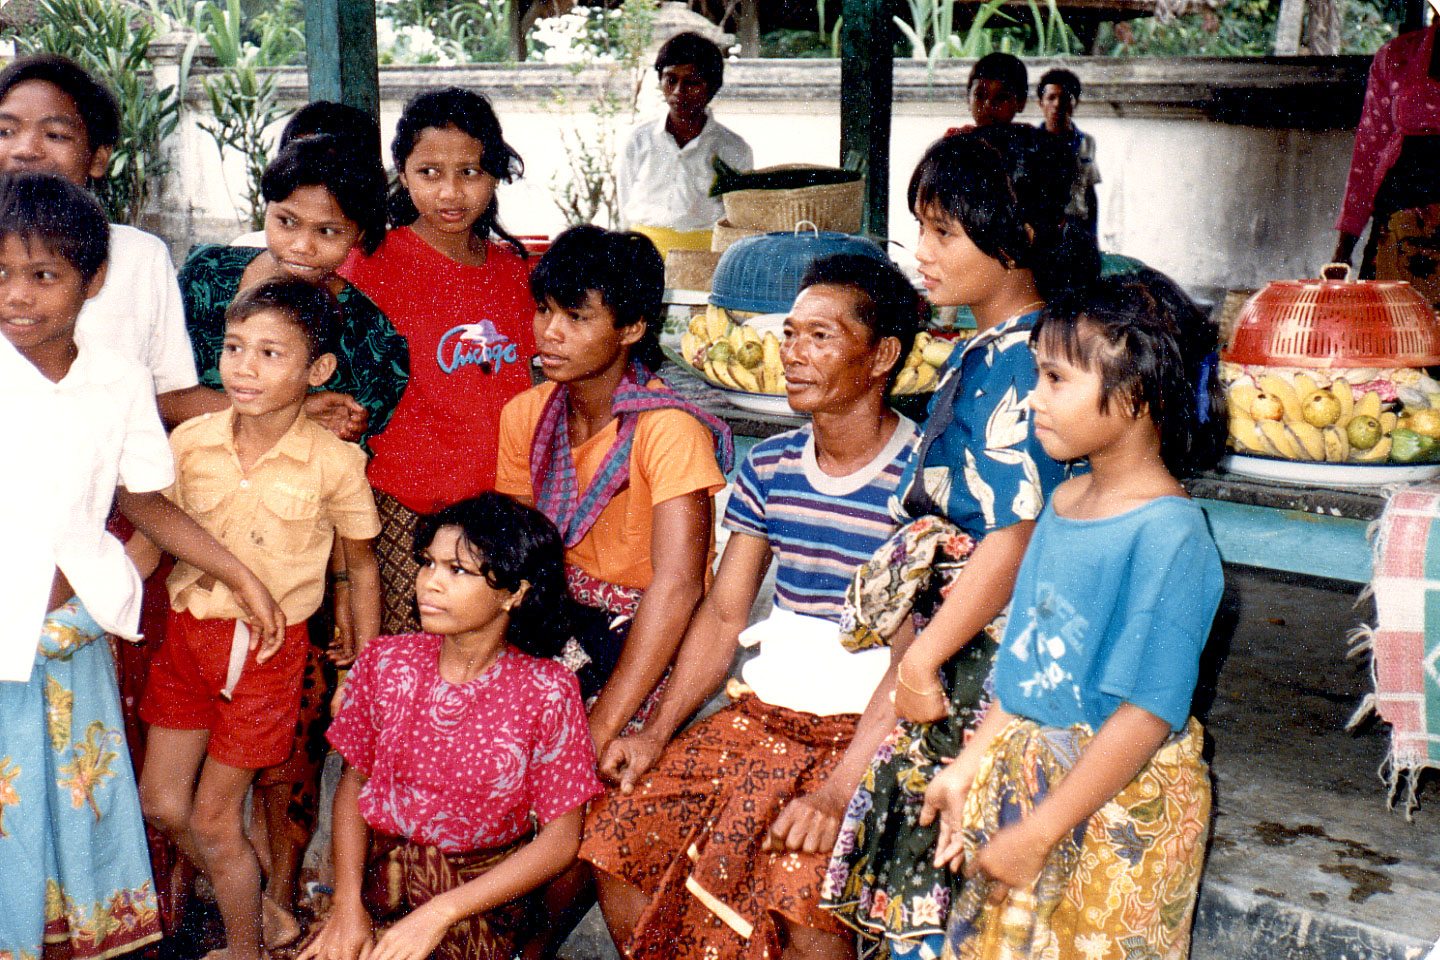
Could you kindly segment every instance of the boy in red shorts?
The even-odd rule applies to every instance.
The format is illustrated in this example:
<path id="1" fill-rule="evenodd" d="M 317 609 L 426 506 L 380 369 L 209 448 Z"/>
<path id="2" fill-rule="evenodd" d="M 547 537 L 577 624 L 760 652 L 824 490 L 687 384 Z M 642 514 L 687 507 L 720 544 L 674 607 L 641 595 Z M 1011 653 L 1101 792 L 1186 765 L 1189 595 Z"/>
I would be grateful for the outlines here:
<path id="1" fill-rule="evenodd" d="M 357 636 L 363 643 L 377 635 L 380 615 L 378 570 L 370 542 L 380 527 L 365 471 L 364 453 L 302 415 L 307 392 L 328 380 L 337 363 L 328 346 L 341 320 L 338 304 L 327 289 L 297 280 L 275 280 L 242 291 L 229 306 L 219 368 L 232 409 L 195 418 L 177 428 L 171 437 L 178 478 L 169 496 L 247 564 L 274 595 L 288 623 L 283 642 L 261 645 L 250 637 L 229 590 L 186 563 L 178 563 L 167 584 L 173 602 L 165 640 L 153 662 L 139 712 L 150 727 L 139 792 L 146 819 L 170 837 L 210 878 L 226 930 L 226 960 L 261 960 L 265 940 L 274 946 L 299 932 L 293 917 L 261 894 L 259 863 L 242 827 L 242 802 L 257 771 L 284 762 L 293 747 L 308 640 L 305 620 L 319 608 L 334 537 L 340 536 Z"/>

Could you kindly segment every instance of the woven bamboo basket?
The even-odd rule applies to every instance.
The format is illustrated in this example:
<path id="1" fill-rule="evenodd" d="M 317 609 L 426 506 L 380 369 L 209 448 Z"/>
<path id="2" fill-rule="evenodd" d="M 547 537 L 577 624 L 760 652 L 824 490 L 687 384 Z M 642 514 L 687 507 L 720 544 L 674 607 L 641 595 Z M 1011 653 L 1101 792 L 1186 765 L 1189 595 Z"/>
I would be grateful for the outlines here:
<path id="1" fill-rule="evenodd" d="M 730 246 L 739 240 L 747 237 L 756 236 L 770 231 L 758 228 L 744 228 L 738 227 L 729 222 L 728 218 L 720 220 L 715 226 L 712 235 L 711 251 L 715 253 L 722 253 Z"/>
<path id="2" fill-rule="evenodd" d="M 854 234 L 860 231 L 865 192 L 865 181 L 861 179 L 852 182 L 787 189 L 757 189 L 732 191 L 724 194 L 725 220 L 735 227 L 749 229 L 759 232 L 790 231 L 801 221 L 810 221 L 820 230 Z M 783 165 L 766 169 L 803 169 L 807 165 Z"/>
<path id="3" fill-rule="evenodd" d="M 673 289 L 710 291 L 712 278 L 721 253 L 710 251 L 682 249 L 677 248 L 669 250 L 665 262 L 665 287 Z"/>

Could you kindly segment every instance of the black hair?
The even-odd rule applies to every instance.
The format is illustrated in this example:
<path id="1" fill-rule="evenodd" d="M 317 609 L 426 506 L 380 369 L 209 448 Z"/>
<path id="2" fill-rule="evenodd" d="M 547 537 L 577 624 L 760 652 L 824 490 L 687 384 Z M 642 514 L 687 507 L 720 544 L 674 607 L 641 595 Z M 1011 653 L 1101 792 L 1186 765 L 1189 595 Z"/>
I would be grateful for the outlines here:
<path id="1" fill-rule="evenodd" d="M 300 187 L 315 185 L 324 187 L 335 200 L 344 215 L 359 227 L 359 244 L 367 255 L 374 253 L 384 238 L 386 221 L 385 178 L 378 154 L 371 157 L 352 151 L 352 140 L 334 135 L 314 135 L 297 138 L 284 145 L 265 169 L 260 182 L 262 195 L 268 203 L 284 201 Z"/>
<path id="2" fill-rule="evenodd" d="M 1042 345 L 1082 368 L 1099 371 L 1101 379 L 1101 411 L 1108 411 L 1112 401 L 1123 405 L 1123 412 L 1134 416 L 1144 409 L 1159 430 L 1161 458 L 1172 476 L 1183 477 L 1216 465 L 1223 453 L 1228 427 L 1224 397 L 1217 378 L 1217 329 L 1172 279 L 1151 268 L 1099 279 L 1087 290 L 1047 305 L 1031 334 L 1032 346 Z"/>
<path id="3" fill-rule="evenodd" d="M 1073 98 L 1072 99 L 1078 102 L 1081 96 L 1081 84 L 1077 75 L 1068 69 L 1060 68 L 1052 68 L 1044 73 L 1037 84 L 1036 89 L 1037 99 L 1043 97 L 1044 88 L 1049 85 L 1058 85 Z"/>
<path id="4" fill-rule="evenodd" d="M 1028 88 L 1028 74 L 1025 66 L 1020 59 L 1008 53 L 994 52 L 981 57 L 972 67 L 967 83 L 967 91 L 974 86 L 977 81 L 985 79 L 998 81 L 1004 90 L 1013 94 L 1021 101 L 1025 99 Z"/>
<path id="5" fill-rule="evenodd" d="M 564 572 L 564 546 L 557 529 L 541 512 L 494 491 L 488 491 L 421 518 L 413 542 L 414 557 L 422 566 L 428 562 L 424 555 L 441 527 L 456 526 L 479 564 L 482 573 L 493 588 L 513 592 L 525 581 L 530 585 L 521 601 L 510 611 L 505 641 L 530 656 L 549 657 L 559 652 L 567 636 L 568 589 Z"/>
<path id="6" fill-rule="evenodd" d="M 391 188 L 388 204 L 390 224 L 397 227 L 411 224 L 420 216 L 399 177 L 423 130 L 455 128 L 479 141 L 482 147 L 481 168 L 501 182 L 509 182 L 523 175 L 523 161 L 515 150 L 504 139 L 500 123 L 489 101 L 483 94 L 457 87 L 450 87 L 416 94 L 406 105 L 398 121 L 391 149 L 397 177 Z M 523 258 L 527 256 L 524 246 L 499 225 L 497 199 L 492 197 L 489 205 L 473 225 L 472 230 L 480 239 L 486 239 L 493 233 Z"/>
<path id="7" fill-rule="evenodd" d="M 0 176 L 0 239 L 17 236 L 27 245 L 37 241 L 50 251 L 70 264 L 87 284 L 97 275 L 109 257 L 109 223 L 97 200 L 89 193 L 61 177 L 47 173 L 24 172 Z"/>
<path id="8" fill-rule="evenodd" d="M 335 353 L 335 341 L 343 321 L 342 309 L 335 297 L 327 287 L 288 277 L 269 280 L 243 290 L 235 296 L 225 311 L 225 325 L 242 323 L 261 311 L 272 310 L 278 312 L 301 331 L 306 341 L 309 353 L 308 359 L 312 363 L 325 353 Z"/>
<path id="9" fill-rule="evenodd" d="M 890 336 L 899 340 L 900 350 L 887 382 L 887 394 L 903 368 L 924 318 L 924 305 L 919 293 L 899 269 L 890 260 L 853 253 L 838 253 L 817 258 L 809 265 L 800 282 L 800 290 L 819 285 L 840 287 L 855 293 L 854 310 L 856 318 L 870 330 L 872 344 Z"/>
<path id="10" fill-rule="evenodd" d="M 376 161 L 380 162 L 381 148 L 381 135 L 378 117 L 357 107 L 332 101 L 319 100 L 311 102 L 297 110 L 282 130 L 278 144 L 281 149 L 292 141 L 306 136 L 329 135 L 344 137 L 354 142 L 356 147 L 374 153 Z"/>
<path id="11" fill-rule="evenodd" d="M 659 48 L 653 69 L 660 75 L 666 67 L 688 64 L 694 65 L 709 89 L 712 97 L 723 85 L 724 55 L 717 45 L 700 34 L 692 32 L 683 32 L 672 37 Z"/>
<path id="12" fill-rule="evenodd" d="M 1046 300 L 1062 295 L 1066 290 L 1084 287 L 1098 276 L 1101 258 L 1094 239 L 1083 226 L 1067 222 L 1064 213 L 1078 169 L 1075 154 L 1059 139 L 1027 125 L 1013 124 L 984 127 L 940 139 L 927 150 L 910 179 L 907 196 L 912 213 L 935 211 L 957 222 L 981 251 L 1008 268 L 1030 269 L 1040 294 Z"/>
<path id="13" fill-rule="evenodd" d="M 589 291 L 595 291 L 613 315 L 616 328 L 643 322 L 645 335 L 630 349 L 631 355 L 653 373 L 665 359 L 657 340 L 664 287 L 664 263 L 652 241 L 637 232 L 610 232 L 592 224 L 568 228 L 554 240 L 530 275 L 530 292 L 537 305 L 550 299 L 567 310 L 577 310 L 584 304 Z"/>
<path id="14" fill-rule="evenodd" d="M 85 127 L 88 147 L 92 154 L 99 149 L 113 146 L 118 142 L 120 117 L 117 103 L 111 91 L 71 59 L 57 54 L 39 53 L 16 59 L 0 72 L 0 100 L 4 99 L 19 84 L 34 80 L 44 81 L 56 87 L 72 99 Z"/>

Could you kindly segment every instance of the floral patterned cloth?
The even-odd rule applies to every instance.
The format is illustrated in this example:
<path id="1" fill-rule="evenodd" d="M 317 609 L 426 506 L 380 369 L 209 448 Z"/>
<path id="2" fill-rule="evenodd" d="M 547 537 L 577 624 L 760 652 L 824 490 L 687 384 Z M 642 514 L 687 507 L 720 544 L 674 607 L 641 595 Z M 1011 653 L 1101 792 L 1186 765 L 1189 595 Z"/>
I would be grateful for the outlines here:
<path id="1" fill-rule="evenodd" d="M 1192 717 L 1183 732 L 1172 736 L 1127 786 L 1052 850 L 1034 886 L 1011 890 L 999 905 L 988 903 L 992 882 L 981 878 L 967 885 L 953 909 L 943 954 L 949 960 L 1126 960 L 1139 956 L 1161 960 L 1183 960 L 1188 956 L 1190 931 L 1208 832 L 1211 797 L 1208 769 L 1202 757 L 1203 731 Z M 1075 764 L 1093 735 L 1086 724 L 1065 728 L 1045 727 L 1018 717 L 1006 725 L 986 752 L 964 805 L 962 842 L 965 856 L 971 858 L 1000 827 L 1026 817 Z"/>
<path id="2" fill-rule="evenodd" d="M 126 747 L 113 660 L 104 632 L 76 599 L 47 615 L 34 670 L 28 683 L 0 683 L 0 872 L 8 884 L 4 908 L 0 910 L 0 959 L 39 958 L 43 944 L 67 943 L 75 960 L 98 960 L 141 947 L 162 936 L 135 779 Z"/>
<path id="3" fill-rule="evenodd" d="M 373 302 L 348 282 L 338 295 L 344 321 L 336 336 L 337 371 L 323 388 L 352 396 L 370 415 L 360 442 L 368 448 L 369 439 L 384 430 L 408 383 L 410 366 L 408 343 Z M 217 361 L 225 332 L 224 312 L 237 293 L 244 270 L 264 251 L 258 248 L 203 245 L 194 250 L 178 274 L 184 299 L 186 323 L 202 385 L 221 390 Z"/>
<path id="4" fill-rule="evenodd" d="M 850 742 L 858 718 L 853 714 L 821 717 L 767 704 L 747 693 L 737 701 L 694 725 L 673 741 L 630 796 L 611 789 L 588 810 L 580 856 L 599 869 L 640 889 L 650 898 L 623 953 L 634 960 L 775 960 L 780 956 L 782 919 L 833 934 L 845 930 L 817 904 L 826 859 L 820 854 L 762 852 L 760 848 L 771 824 L 790 800 L 817 790 L 835 769 Z"/>
<path id="5" fill-rule="evenodd" d="M 941 675 L 950 700 L 949 715 L 939 722 L 918 724 L 901 721 L 880 747 L 852 797 L 830 862 L 823 891 L 823 905 L 860 934 L 859 952 L 867 957 L 888 946 L 893 952 L 918 947 L 920 956 L 939 956 L 948 904 L 962 883 L 952 873 L 930 864 L 939 826 L 919 826 L 924 791 L 945 760 L 957 755 L 990 703 L 987 683 L 1004 617 L 993 622 L 945 665 Z M 949 591 L 975 547 L 975 540 L 939 517 L 923 517 L 901 528 L 858 572 L 848 592 L 841 631 L 847 648 L 862 649 L 891 635 L 909 615 L 923 625 Z"/>

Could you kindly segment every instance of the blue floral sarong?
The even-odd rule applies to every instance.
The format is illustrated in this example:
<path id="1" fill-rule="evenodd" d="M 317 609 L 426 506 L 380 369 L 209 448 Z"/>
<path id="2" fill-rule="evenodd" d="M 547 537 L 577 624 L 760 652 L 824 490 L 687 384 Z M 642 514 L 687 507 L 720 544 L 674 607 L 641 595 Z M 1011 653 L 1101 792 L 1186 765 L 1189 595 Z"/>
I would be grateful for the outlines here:
<path id="1" fill-rule="evenodd" d="M 47 615 L 32 676 L 27 683 L 0 682 L 0 874 L 6 886 L 5 907 L 0 913 L 0 960 L 31 960 L 40 956 L 43 943 L 69 943 L 75 960 L 99 960 L 157 941 L 161 933 L 134 773 L 126 746 L 112 654 L 106 635 L 76 598 Z"/>

